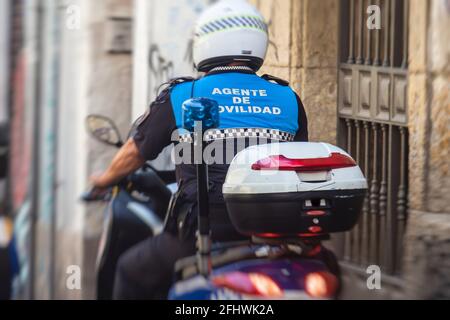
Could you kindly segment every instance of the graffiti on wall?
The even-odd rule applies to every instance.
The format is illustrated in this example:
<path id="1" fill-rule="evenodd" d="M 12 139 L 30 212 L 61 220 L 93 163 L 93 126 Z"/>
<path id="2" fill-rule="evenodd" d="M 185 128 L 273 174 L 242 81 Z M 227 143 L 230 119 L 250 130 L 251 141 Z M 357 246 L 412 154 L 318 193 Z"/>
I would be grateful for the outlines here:
<path id="1" fill-rule="evenodd" d="M 195 76 L 196 72 L 193 66 L 192 47 L 193 31 L 194 23 L 201 12 L 210 4 L 214 2 L 210 0 L 186 0 L 174 2 L 155 2 L 151 8 L 151 16 L 159 18 L 150 20 L 157 22 L 157 25 L 152 25 L 151 43 L 148 52 L 148 63 L 149 80 L 148 97 L 151 101 L 159 89 L 160 85 L 175 77 L 186 76 Z"/>
<path id="2" fill-rule="evenodd" d="M 156 1 L 147 6 L 148 9 L 149 25 L 146 29 L 150 31 L 148 42 L 144 42 L 148 47 L 146 54 L 146 69 L 148 74 L 147 83 L 145 90 L 147 100 L 146 103 L 153 100 L 157 96 L 158 92 L 163 84 L 174 78 L 184 76 L 196 76 L 196 72 L 193 67 L 192 44 L 194 23 L 204 8 L 214 1 L 208 0 L 184 0 L 182 1 Z M 160 170 L 166 170 L 171 169 L 173 165 L 170 160 L 170 146 L 152 164 Z"/>
<path id="3" fill-rule="evenodd" d="M 165 83 L 174 78 L 174 62 L 164 57 L 161 52 L 157 44 L 151 44 L 149 52 L 148 66 L 151 73 L 153 75 L 156 86 L 155 86 L 154 90 L 158 91 L 160 85 Z M 193 60 L 192 49 L 193 42 L 191 39 L 186 46 L 185 53 L 183 61 L 188 64 L 192 66 L 192 72 L 195 72 L 194 64 Z"/>
<path id="4" fill-rule="evenodd" d="M 163 57 L 159 47 L 157 44 L 152 44 L 149 51 L 149 70 L 153 76 L 156 87 L 154 87 L 154 90 L 157 91 L 159 87 L 158 83 L 162 84 L 173 78 L 174 70 L 174 66 L 173 62 Z"/>

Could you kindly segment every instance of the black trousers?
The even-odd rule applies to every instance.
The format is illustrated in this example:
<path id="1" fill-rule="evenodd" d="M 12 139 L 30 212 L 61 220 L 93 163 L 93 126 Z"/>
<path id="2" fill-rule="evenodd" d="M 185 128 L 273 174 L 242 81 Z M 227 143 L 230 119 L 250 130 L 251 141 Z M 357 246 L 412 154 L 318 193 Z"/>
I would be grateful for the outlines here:
<path id="1" fill-rule="evenodd" d="M 167 299 L 168 292 L 172 283 L 174 272 L 174 266 L 177 260 L 195 254 L 195 236 L 181 241 L 178 237 L 164 231 L 163 233 L 154 237 L 143 241 L 134 246 L 124 253 L 119 260 L 116 271 L 114 294 L 114 299 L 121 300 L 131 300 L 154 299 L 156 300 Z"/>

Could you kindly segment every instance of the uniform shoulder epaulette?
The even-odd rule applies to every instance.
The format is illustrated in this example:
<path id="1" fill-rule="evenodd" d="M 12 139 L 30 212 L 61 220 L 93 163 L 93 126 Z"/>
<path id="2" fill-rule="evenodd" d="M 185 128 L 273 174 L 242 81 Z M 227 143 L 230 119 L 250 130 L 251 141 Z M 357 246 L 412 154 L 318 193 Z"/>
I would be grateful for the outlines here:
<path id="1" fill-rule="evenodd" d="M 261 78 L 267 81 L 273 81 L 283 86 L 289 86 L 289 82 L 280 78 L 267 74 L 265 74 L 261 76 Z"/>
<path id="2" fill-rule="evenodd" d="M 195 80 L 196 80 L 196 78 L 188 76 L 186 77 L 179 77 L 172 79 L 168 82 L 170 88 L 178 84 L 186 82 L 191 82 Z"/>
<path id="3" fill-rule="evenodd" d="M 155 103 L 161 103 L 165 102 L 170 95 L 170 92 L 172 88 L 179 84 L 186 82 L 191 82 L 196 80 L 196 78 L 192 77 L 178 77 L 173 79 L 172 79 L 160 85 L 158 89 L 158 95 L 156 99 L 155 98 Z M 161 91 L 160 91 L 163 86 L 165 88 Z"/>

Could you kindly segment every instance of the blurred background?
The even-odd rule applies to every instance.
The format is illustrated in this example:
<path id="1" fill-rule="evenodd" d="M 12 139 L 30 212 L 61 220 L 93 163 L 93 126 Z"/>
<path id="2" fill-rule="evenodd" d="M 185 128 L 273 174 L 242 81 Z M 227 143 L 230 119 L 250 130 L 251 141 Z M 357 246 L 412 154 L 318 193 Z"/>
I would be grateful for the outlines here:
<path id="1" fill-rule="evenodd" d="M 370 188 L 358 226 L 349 233 L 334 235 L 330 244 L 341 258 L 345 282 L 342 298 L 385 298 L 450 299 L 450 188 L 449 165 L 450 133 L 450 63 L 450 0 L 249 0 L 261 10 L 268 22 L 271 42 L 265 65 L 261 71 L 286 79 L 302 98 L 309 117 L 310 139 L 340 145 L 350 152 L 359 163 L 368 179 Z M 101 114 L 113 118 L 124 136 L 134 119 L 146 111 L 160 84 L 174 77 L 195 75 L 190 49 L 193 22 L 203 9 L 214 0 L 0 0 L 0 295 L 4 298 L 11 294 L 15 299 L 90 299 L 95 297 L 95 258 L 103 221 L 102 204 L 85 205 L 78 198 L 87 188 L 90 174 L 104 170 L 116 151 L 89 138 L 83 121 L 88 114 Z M 382 289 L 370 291 L 366 285 L 369 265 L 378 265 L 382 272 Z M 66 284 L 69 266 L 80 266 L 82 278 L 80 289 L 69 289 Z M 379 7 L 380 29 L 368 29 L 366 22 L 374 11 L 366 12 L 371 4 Z M 7 285 L 10 275 L 15 275 L 11 293 Z M 167 155 L 158 159 L 158 165 L 167 166 Z"/>

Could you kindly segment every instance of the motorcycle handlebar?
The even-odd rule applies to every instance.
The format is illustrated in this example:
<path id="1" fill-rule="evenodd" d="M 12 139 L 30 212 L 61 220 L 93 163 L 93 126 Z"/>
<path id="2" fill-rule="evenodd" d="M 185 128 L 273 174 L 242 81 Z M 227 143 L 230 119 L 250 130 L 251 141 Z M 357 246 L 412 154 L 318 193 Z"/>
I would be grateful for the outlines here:
<path id="1" fill-rule="evenodd" d="M 108 196 L 110 193 L 110 189 L 101 189 L 96 187 L 92 187 L 92 188 L 85 192 L 81 195 L 81 200 L 85 202 L 103 201 L 107 201 L 108 200 Z"/>
<path id="2" fill-rule="evenodd" d="M 173 171 L 158 171 L 148 163 L 143 166 L 144 172 L 135 172 L 129 175 L 115 185 L 125 187 L 131 182 L 134 186 L 133 188 L 139 191 L 151 191 L 161 196 L 170 198 L 171 194 L 170 190 L 166 188 L 166 184 L 172 183 L 176 181 L 175 172 Z M 95 187 L 90 187 L 92 188 L 85 192 L 81 196 L 81 200 L 85 202 L 104 201 L 109 201 L 111 188 L 103 189 Z"/>

